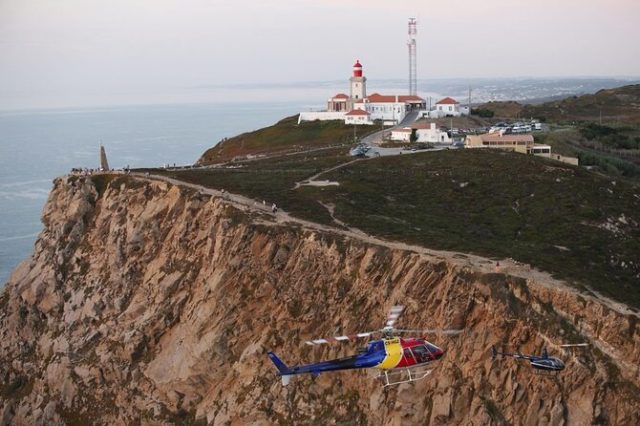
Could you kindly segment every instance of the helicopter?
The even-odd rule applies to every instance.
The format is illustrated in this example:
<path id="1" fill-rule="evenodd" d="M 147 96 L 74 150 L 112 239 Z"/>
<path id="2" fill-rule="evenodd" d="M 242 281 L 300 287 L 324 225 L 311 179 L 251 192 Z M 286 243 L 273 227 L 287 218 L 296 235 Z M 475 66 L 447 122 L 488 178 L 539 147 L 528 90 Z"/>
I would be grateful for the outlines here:
<path id="1" fill-rule="evenodd" d="M 542 348 L 542 355 L 524 355 L 520 353 L 498 352 L 495 346 L 491 346 L 491 356 L 494 360 L 499 355 L 512 357 L 517 360 L 523 359 L 529 361 L 529 365 L 537 371 L 543 373 L 555 373 L 564 370 L 565 366 L 564 362 L 557 358 L 549 356 L 546 348 Z M 560 347 L 564 349 L 575 348 L 585 348 L 590 345 L 587 343 L 574 343 L 572 344 L 568 344 L 560 345 Z"/>
<path id="2" fill-rule="evenodd" d="M 303 374 L 311 374 L 315 376 L 325 372 L 356 369 L 375 368 L 382 370 L 376 378 L 382 379 L 385 387 L 398 384 L 412 382 L 423 379 L 431 373 L 430 364 L 444 356 L 445 351 L 422 337 L 411 337 L 403 338 L 396 335 L 406 333 L 423 335 L 428 334 L 437 334 L 454 335 L 459 334 L 463 330 L 411 330 L 395 329 L 393 326 L 405 307 L 397 305 L 391 308 L 387 318 L 386 324 L 382 329 L 373 331 L 329 338 L 312 340 L 304 343 L 312 346 L 369 337 L 375 334 L 382 334 L 382 339 L 369 341 L 367 346 L 354 355 L 336 359 L 311 364 L 288 367 L 274 352 L 268 352 L 269 357 L 277 369 L 284 386 L 288 384 L 292 376 Z"/>
<path id="3" fill-rule="evenodd" d="M 517 360 L 525 360 L 529 361 L 531 367 L 540 372 L 551 372 L 553 373 L 561 371 L 566 367 L 563 361 L 557 358 L 549 356 L 546 348 L 543 348 L 542 356 L 532 355 L 528 355 L 517 353 L 506 353 L 497 351 L 494 345 L 491 347 L 493 360 L 499 355 L 504 357 L 509 356 Z M 563 348 L 582 347 L 590 346 L 586 343 L 579 343 L 577 344 L 564 344 L 559 346 Z"/>
<path id="4" fill-rule="evenodd" d="M 500 352 L 495 349 L 495 346 L 492 346 L 492 358 L 494 359 L 499 355 L 504 357 L 509 356 L 517 360 L 525 360 L 529 361 L 531 367 L 540 371 L 546 371 L 557 372 L 563 370 L 565 366 L 564 362 L 557 358 L 549 356 L 545 347 L 541 356 L 520 354 L 521 353 L 510 353 Z"/>

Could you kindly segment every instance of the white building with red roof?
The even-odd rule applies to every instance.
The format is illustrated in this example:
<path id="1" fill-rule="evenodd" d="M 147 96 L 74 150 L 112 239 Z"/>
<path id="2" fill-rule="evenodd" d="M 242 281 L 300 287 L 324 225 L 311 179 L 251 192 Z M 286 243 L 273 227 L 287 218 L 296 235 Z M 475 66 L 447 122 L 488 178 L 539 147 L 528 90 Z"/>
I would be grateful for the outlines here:
<path id="1" fill-rule="evenodd" d="M 363 125 L 367 125 L 374 124 L 371 120 L 370 115 L 367 111 L 360 109 L 353 109 L 353 110 L 345 114 L 345 124 Z"/>
<path id="2" fill-rule="evenodd" d="M 430 123 L 423 121 L 415 121 L 410 127 L 398 128 L 392 130 L 390 136 L 392 140 L 397 141 L 408 142 L 412 141 L 423 143 L 452 144 L 452 140 L 449 134 L 445 131 L 438 129 L 436 123 Z"/>
<path id="3" fill-rule="evenodd" d="M 344 119 L 346 124 L 373 124 L 373 120 L 381 120 L 396 123 L 401 122 L 409 111 L 426 109 L 426 101 L 418 96 L 413 95 L 383 95 L 376 93 L 367 96 L 367 78 L 363 75 L 363 65 L 357 60 L 352 69 L 352 75 L 349 80 L 350 86 L 349 96 L 343 93 L 337 94 L 327 100 L 327 110 L 316 112 L 301 112 L 298 121 L 329 120 Z M 366 113 L 353 112 L 359 110 Z"/>
<path id="4" fill-rule="evenodd" d="M 371 114 L 371 119 L 389 121 L 396 123 L 400 122 L 406 115 L 409 111 L 423 109 L 426 105 L 425 100 L 417 96 L 405 95 L 382 95 L 377 93 L 373 93 L 364 99 L 361 103 L 355 104 L 355 107 L 364 109 Z"/>
<path id="5" fill-rule="evenodd" d="M 436 110 L 444 113 L 453 114 L 459 112 L 460 103 L 454 99 L 450 97 L 446 97 L 436 102 Z"/>
<path id="6" fill-rule="evenodd" d="M 423 116 L 431 118 L 454 117 L 458 117 L 466 115 L 469 115 L 469 106 L 462 106 L 458 101 L 450 97 L 446 97 L 435 103 L 435 108 L 425 112 Z"/>

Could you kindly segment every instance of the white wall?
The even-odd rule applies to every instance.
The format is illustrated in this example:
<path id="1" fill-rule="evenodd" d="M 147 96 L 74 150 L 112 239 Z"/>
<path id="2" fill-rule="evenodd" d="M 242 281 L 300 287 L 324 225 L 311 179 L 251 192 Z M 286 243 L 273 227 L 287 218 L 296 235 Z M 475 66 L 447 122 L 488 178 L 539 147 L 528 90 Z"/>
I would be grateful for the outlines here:
<path id="1" fill-rule="evenodd" d="M 322 121 L 335 120 L 344 120 L 346 112 L 333 112 L 324 111 L 320 112 L 300 112 L 299 117 L 298 124 L 304 121 L 313 121 L 318 120 Z"/>
<path id="2" fill-rule="evenodd" d="M 366 110 L 370 115 L 371 120 L 391 120 L 399 122 L 406 116 L 406 104 L 401 102 L 395 103 L 374 103 L 370 102 L 365 104 Z"/>
<path id="3" fill-rule="evenodd" d="M 462 115 L 459 111 L 449 112 L 441 110 L 437 110 L 426 111 L 422 111 L 420 114 L 421 117 L 428 118 L 441 118 L 449 116 L 458 117 Z"/>
<path id="4" fill-rule="evenodd" d="M 428 129 L 418 129 L 416 133 L 417 133 L 417 142 L 441 143 L 450 144 L 453 142 L 447 133 L 448 132 L 443 132 L 436 128 L 435 123 L 431 123 L 431 127 Z"/>
<path id="5" fill-rule="evenodd" d="M 395 141 L 410 142 L 411 132 L 406 132 L 401 130 L 403 129 L 399 129 L 397 130 L 392 130 L 391 133 L 391 140 Z"/>
<path id="6" fill-rule="evenodd" d="M 368 116 L 353 116 L 345 115 L 345 124 L 366 125 L 370 125 L 374 124 L 369 118 Z"/>
<path id="7" fill-rule="evenodd" d="M 436 108 L 438 111 L 442 111 L 448 114 L 453 114 L 459 111 L 459 105 L 457 104 L 438 104 L 437 103 Z"/>

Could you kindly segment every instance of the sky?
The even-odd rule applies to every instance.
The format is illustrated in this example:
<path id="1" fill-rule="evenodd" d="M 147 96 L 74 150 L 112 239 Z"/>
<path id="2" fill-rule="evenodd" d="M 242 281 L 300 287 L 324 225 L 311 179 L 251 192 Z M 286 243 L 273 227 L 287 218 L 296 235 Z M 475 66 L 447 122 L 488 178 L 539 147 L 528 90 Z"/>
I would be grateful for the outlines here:
<path id="1" fill-rule="evenodd" d="M 404 79 L 407 75 L 407 18 L 418 18 L 418 79 L 447 78 L 605 76 L 640 77 L 640 0 L 449 0 L 445 1 L 399 0 L 0 0 L 0 109 L 37 108 L 184 101 L 205 101 L 233 95 L 233 91 L 216 92 L 210 88 L 241 84 L 287 84 L 293 82 L 339 80 L 348 78 L 355 59 L 361 59 L 368 79 Z"/>

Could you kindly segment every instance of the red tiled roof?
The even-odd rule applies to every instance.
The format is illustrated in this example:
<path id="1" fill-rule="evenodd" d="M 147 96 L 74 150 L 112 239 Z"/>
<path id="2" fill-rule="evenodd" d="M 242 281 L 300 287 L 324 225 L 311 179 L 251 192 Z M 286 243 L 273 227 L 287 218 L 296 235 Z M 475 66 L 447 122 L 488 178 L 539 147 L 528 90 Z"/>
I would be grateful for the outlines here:
<path id="1" fill-rule="evenodd" d="M 403 95 L 399 96 L 400 101 L 409 102 L 414 101 L 421 102 L 425 102 L 425 100 L 424 99 L 414 95 Z"/>
<path id="2" fill-rule="evenodd" d="M 367 99 L 369 102 L 376 103 L 395 103 L 397 97 L 397 102 L 424 102 L 424 99 L 417 96 L 409 95 L 382 95 L 375 93 L 368 96 Z"/>
<path id="3" fill-rule="evenodd" d="M 348 96 L 346 94 L 342 93 L 339 93 L 332 97 L 334 98 L 331 99 L 348 99 Z"/>
<path id="4" fill-rule="evenodd" d="M 435 104 L 460 104 L 456 100 L 450 97 L 445 97 L 447 98 L 442 99 Z"/>
<path id="5" fill-rule="evenodd" d="M 355 109 L 346 114 L 348 116 L 366 116 L 370 115 L 368 112 L 360 109 Z"/>

